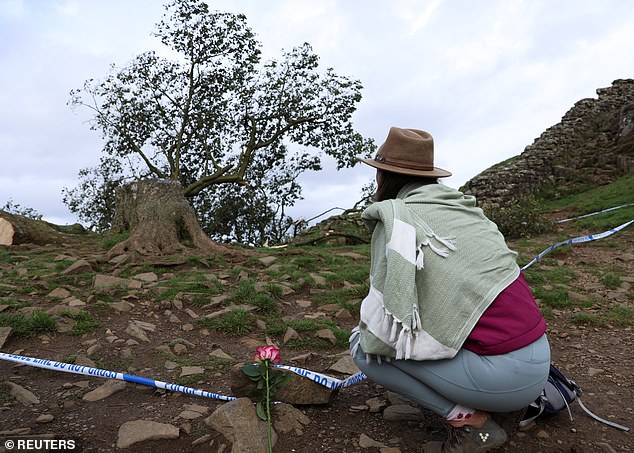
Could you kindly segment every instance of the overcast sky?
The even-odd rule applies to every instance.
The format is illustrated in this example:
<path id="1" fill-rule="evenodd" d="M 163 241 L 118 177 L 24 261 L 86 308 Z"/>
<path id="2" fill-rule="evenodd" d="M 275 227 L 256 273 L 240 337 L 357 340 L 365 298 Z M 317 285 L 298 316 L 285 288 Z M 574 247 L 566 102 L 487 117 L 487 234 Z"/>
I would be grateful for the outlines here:
<path id="1" fill-rule="evenodd" d="M 634 0 L 220 0 L 209 2 L 214 9 L 244 14 L 263 45 L 264 58 L 280 56 L 282 50 L 307 42 L 312 45 L 324 68 L 333 67 L 337 73 L 362 80 L 363 98 L 353 120 L 359 132 L 382 143 L 390 126 L 424 129 L 434 135 L 436 165 L 454 172 L 445 183 L 456 188 L 490 166 L 520 153 L 580 99 L 596 96 L 596 88 L 609 87 L 614 79 L 634 77 Z M 86 79 L 106 77 L 111 63 L 123 66 L 141 52 L 159 47 L 159 41 L 150 35 L 163 13 L 162 0 L 0 0 L 0 207 L 10 199 L 21 206 L 33 208 L 53 223 L 73 223 L 77 220 L 62 202 L 62 188 L 76 186 L 78 170 L 98 164 L 102 142 L 99 133 L 88 129 L 88 111 L 72 111 L 67 105 L 69 90 L 80 87 Z M 365 165 L 337 172 L 331 162 L 323 172 L 303 176 L 304 198 L 290 214 L 310 218 L 331 207 L 351 207 L 360 197 L 360 188 L 372 179 L 375 171 Z"/>

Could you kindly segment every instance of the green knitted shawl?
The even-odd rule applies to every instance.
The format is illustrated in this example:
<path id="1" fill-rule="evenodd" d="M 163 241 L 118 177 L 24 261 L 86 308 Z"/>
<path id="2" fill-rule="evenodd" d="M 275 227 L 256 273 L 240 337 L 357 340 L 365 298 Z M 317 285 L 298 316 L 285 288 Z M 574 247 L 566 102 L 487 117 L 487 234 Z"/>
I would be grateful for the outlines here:
<path id="1" fill-rule="evenodd" d="M 454 357 L 482 314 L 501 291 L 517 278 L 519 271 L 516 261 L 517 254 L 509 249 L 496 225 L 485 217 L 481 209 L 476 207 L 475 198 L 440 184 L 421 185 L 411 184 L 405 186 L 395 199 L 374 203 L 364 211 L 362 217 L 372 233 L 370 281 L 371 287 L 361 306 L 360 323 L 352 335 L 360 335 L 360 344 L 365 354 L 387 358 L 423 360 L 432 360 Z"/>

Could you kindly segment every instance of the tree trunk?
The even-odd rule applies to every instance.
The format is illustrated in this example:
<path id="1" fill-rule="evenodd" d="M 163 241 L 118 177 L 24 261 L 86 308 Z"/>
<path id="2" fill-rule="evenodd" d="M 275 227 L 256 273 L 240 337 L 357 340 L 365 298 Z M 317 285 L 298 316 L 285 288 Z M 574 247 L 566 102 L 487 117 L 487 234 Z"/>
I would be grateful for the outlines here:
<path id="1" fill-rule="evenodd" d="M 52 243 L 63 243 L 70 240 L 73 234 L 82 234 L 87 231 L 79 224 L 64 226 L 57 225 L 41 220 L 34 219 L 0 210 L 0 245 L 16 245 L 26 243 L 31 243 L 41 245 Z"/>
<path id="2" fill-rule="evenodd" d="M 234 255 L 234 251 L 213 241 L 207 236 L 198 223 L 194 211 L 184 196 L 181 185 L 177 181 L 162 179 L 148 179 L 128 184 L 118 189 L 116 203 L 116 211 L 112 230 L 115 234 L 127 231 L 131 232 L 129 238 L 116 245 L 107 254 L 111 257 L 125 253 L 136 253 L 147 256 L 157 256 L 181 253 L 196 253 Z"/>

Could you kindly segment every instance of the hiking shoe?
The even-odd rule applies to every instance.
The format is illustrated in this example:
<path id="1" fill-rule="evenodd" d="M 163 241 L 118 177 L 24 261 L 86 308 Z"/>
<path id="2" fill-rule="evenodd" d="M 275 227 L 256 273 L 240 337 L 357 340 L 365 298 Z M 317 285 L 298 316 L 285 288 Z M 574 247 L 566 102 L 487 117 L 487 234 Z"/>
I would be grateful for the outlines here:
<path id="1" fill-rule="evenodd" d="M 451 427 L 447 441 L 442 442 L 436 441 L 426 443 L 423 450 L 424 453 L 466 453 L 487 452 L 491 449 L 502 446 L 507 441 L 507 434 L 503 429 L 490 418 L 479 428 L 467 425 L 458 428 Z"/>
<path id="2" fill-rule="evenodd" d="M 520 423 L 524 418 L 527 408 L 523 408 L 520 410 L 511 412 L 503 413 L 498 413 L 494 412 L 488 413 L 491 417 L 508 435 L 513 433 L 517 431 L 520 427 Z"/>

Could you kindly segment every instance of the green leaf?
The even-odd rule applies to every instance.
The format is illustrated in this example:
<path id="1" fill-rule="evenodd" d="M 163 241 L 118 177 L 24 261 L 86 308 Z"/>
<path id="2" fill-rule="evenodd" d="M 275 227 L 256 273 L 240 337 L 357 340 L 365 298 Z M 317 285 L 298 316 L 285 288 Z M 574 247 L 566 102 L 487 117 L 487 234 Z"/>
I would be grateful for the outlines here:
<path id="1" fill-rule="evenodd" d="M 256 407 L 256 412 L 259 418 L 266 422 L 267 418 L 262 402 L 261 404 L 261 402 L 257 402 Z"/>
<path id="2" fill-rule="evenodd" d="M 254 364 L 245 364 L 241 369 L 244 374 L 249 377 L 253 379 L 254 377 L 257 380 L 261 377 L 260 368 L 258 365 Z"/>

